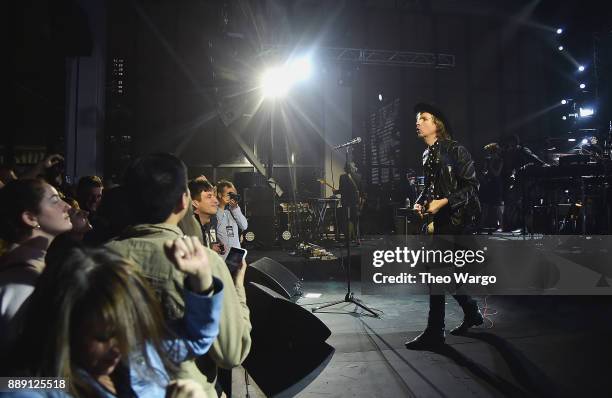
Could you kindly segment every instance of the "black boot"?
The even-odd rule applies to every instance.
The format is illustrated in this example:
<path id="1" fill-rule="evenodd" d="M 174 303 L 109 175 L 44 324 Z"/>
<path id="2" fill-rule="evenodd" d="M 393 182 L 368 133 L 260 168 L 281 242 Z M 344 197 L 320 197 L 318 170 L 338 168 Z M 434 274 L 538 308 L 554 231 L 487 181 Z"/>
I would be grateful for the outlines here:
<path id="1" fill-rule="evenodd" d="M 475 306 L 466 311 L 464 308 L 464 318 L 462 323 L 458 326 L 450 331 L 450 334 L 455 335 L 460 335 L 464 334 L 473 326 L 478 326 L 483 324 L 484 320 L 483 316 L 476 304 Z"/>
<path id="2" fill-rule="evenodd" d="M 405 343 L 405 348 L 413 350 L 421 350 L 439 347 L 445 343 L 445 334 L 444 327 L 438 327 L 434 328 L 428 326 L 421 334 L 414 339 Z"/>

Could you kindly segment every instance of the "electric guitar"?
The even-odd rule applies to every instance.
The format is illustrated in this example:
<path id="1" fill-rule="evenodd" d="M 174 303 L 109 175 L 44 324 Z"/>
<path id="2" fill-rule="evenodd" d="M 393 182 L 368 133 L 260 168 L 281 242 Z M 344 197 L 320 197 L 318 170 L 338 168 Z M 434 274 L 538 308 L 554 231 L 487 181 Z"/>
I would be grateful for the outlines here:
<path id="1" fill-rule="evenodd" d="M 424 215 L 424 219 L 426 228 L 426 232 L 429 236 L 434 234 L 434 215 L 430 213 L 426 213 Z"/>
<path id="2" fill-rule="evenodd" d="M 430 235 L 434 234 L 434 215 L 426 211 L 429 204 L 434 198 L 434 186 L 433 182 L 431 182 L 425 194 L 426 199 L 424 209 L 423 219 L 426 233 Z"/>
<path id="3" fill-rule="evenodd" d="M 331 191 L 337 191 L 337 190 L 333 185 L 329 184 L 326 180 L 322 179 L 318 178 L 320 179 L 317 179 L 318 182 L 327 186 L 333 190 Z"/>

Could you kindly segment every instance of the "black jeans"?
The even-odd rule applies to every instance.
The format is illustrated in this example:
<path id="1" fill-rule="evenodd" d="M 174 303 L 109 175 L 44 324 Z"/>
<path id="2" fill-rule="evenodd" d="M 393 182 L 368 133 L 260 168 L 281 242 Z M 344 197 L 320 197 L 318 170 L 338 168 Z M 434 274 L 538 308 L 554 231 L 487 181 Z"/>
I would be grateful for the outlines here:
<path id="1" fill-rule="evenodd" d="M 430 306 L 428 318 L 428 328 L 439 329 L 443 329 L 445 326 L 445 295 L 430 295 Z M 462 308 L 465 314 L 477 310 L 477 302 L 468 295 L 453 295 L 453 297 L 459 304 Z"/>
<path id="2" fill-rule="evenodd" d="M 445 294 L 432 294 L 430 297 L 430 306 L 428 318 L 428 328 L 439 329 L 443 329 L 445 325 Z M 434 235 L 464 235 L 473 233 L 473 229 L 462 226 L 451 225 L 450 220 L 444 220 L 436 219 L 434 222 Z M 477 302 L 469 295 L 453 295 L 453 298 L 456 300 L 463 310 L 464 314 L 466 314 L 478 310 Z"/>

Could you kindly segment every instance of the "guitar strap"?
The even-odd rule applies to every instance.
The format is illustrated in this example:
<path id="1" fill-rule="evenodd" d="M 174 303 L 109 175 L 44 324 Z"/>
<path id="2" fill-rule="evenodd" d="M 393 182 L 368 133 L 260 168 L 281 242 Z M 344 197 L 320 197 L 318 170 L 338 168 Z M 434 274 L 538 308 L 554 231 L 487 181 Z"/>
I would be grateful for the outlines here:
<path id="1" fill-rule="evenodd" d="M 359 190 L 356 183 L 353 178 L 351 174 L 349 172 L 347 175 L 349 178 L 351 182 L 355 189 L 355 191 L 359 192 Z"/>
<path id="2" fill-rule="evenodd" d="M 358 197 L 358 202 L 361 202 L 361 193 L 358 187 L 351 174 L 352 173 L 347 173 L 347 175 L 353 186 L 354 187 Z M 360 203 L 356 204 L 360 207 Z"/>

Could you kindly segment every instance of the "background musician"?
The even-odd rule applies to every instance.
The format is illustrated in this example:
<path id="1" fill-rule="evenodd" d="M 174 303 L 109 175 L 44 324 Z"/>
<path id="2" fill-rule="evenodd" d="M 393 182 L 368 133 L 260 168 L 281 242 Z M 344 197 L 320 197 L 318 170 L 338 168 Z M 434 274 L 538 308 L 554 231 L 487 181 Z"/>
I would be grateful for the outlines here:
<path id="1" fill-rule="evenodd" d="M 339 189 L 333 192 L 341 195 L 341 204 L 344 210 L 344 213 L 349 224 L 349 234 L 350 240 L 359 240 L 359 221 L 362 204 L 362 191 L 363 193 L 362 179 L 361 175 L 357 172 L 357 168 L 354 162 L 350 161 L 344 168 L 345 173 L 340 176 L 339 183 Z M 348 214 L 346 209 L 349 209 Z"/>

